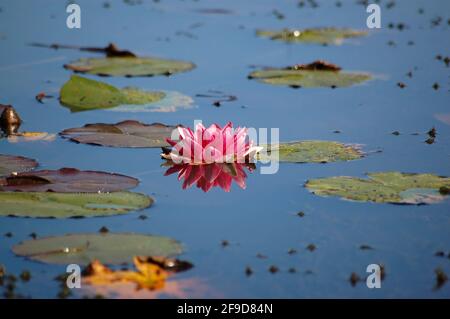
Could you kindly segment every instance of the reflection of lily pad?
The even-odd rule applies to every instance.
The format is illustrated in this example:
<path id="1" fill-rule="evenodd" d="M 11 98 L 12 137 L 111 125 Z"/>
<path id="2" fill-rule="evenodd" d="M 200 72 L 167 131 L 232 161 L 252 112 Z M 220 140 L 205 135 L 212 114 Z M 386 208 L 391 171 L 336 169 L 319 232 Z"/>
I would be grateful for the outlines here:
<path id="1" fill-rule="evenodd" d="M 105 109 L 115 107 L 121 105 L 143 105 L 153 103 L 162 99 L 166 95 L 162 92 L 151 92 L 143 91 L 133 88 L 128 88 L 120 89 L 105 83 L 73 75 L 68 82 L 67 81 L 61 89 L 60 98 L 62 105 L 67 106 L 70 110 L 74 112 L 98 109 Z"/>
<path id="2" fill-rule="evenodd" d="M 284 143 L 274 145 L 270 145 L 266 152 L 259 152 L 259 159 L 264 160 L 278 160 L 282 162 L 309 163 L 323 163 L 341 161 L 346 161 L 358 159 L 363 156 L 362 152 L 354 145 L 346 145 L 338 142 L 328 141 L 300 141 L 296 142 Z M 276 156 L 278 153 L 273 151 L 278 151 L 279 160 Z"/>
<path id="3" fill-rule="evenodd" d="M 263 37 L 267 37 L 273 40 L 277 40 L 292 43 L 311 43 L 340 45 L 345 39 L 366 36 L 368 32 L 349 29 L 325 28 L 313 28 L 311 29 L 284 29 L 280 31 L 258 30 L 256 34 Z"/>
<path id="4" fill-rule="evenodd" d="M 116 147 L 141 148 L 159 147 L 168 146 L 165 138 L 170 138 L 172 131 L 177 127 L 173 126 L 168 126 L 160 123 L 146 124 L 136 121 L 129 120 L 113 124 L 105 124 L 101 123 L 93 124 L 88 124 L 79 128 L 66 129 L 59 134 L 63 137 L 68 138 L 72 141 L 79 143 L 103 146 Z"/>
<path id="5" fill-rule="evenodd" d="M 86 217 L 101 216 L 107 216 L 127 213 L 131 211 L 141 210 L 148 207 L 153 203 L 153 199 L 143 194 L 128 192 L 98 193 L 63 193 L 41 192 L 0 192 L 0 216 L 11 216 L 28 217 L 51 218 Z"/>
<path id="6" fill-rule="evenodd" d="M 181 244 L 171 238 L 139 234 L 125 233 L 115 233 L 93 234 L 71 234 L 55 237 L 40 238 L 23 242 L 13 247 L 13 252 L 20 256 L 27 257 L 33 260 L 49 263 L 62 264 L 73 264 L 86 265 L 95 260 L 99 261 L 106 264 L 119 264 L 127 262 L 132 262 L 134 256 L 162 256 L 166 257 L 178 254 L 182 252 L 182 248 Z"/>
<path id="7" fill-rule="evenodd" d="M 325 196 L 338 196 L 346 199 L 358 201 L 368 201 L 382 203 L 415 204 L 433 203 L 441 201 L 446 197 L 444 190 L 448 190 L 450 186 L 450 178 L 446 177 L 442 177 L 430 174 L 409 174 L 397 172 L 368 173 L 369 179 L 364 179 L 344 176 L 310 180 L 304 185 L 316 195 Z"/>
<path id="8" fill-rule="evenodd" d="M 338 70 L 318 69 L 298 68 L 294 67 L 282 68 L 278 69 L 274 68 L 269 68 L 252 72 L 249 76 L 250 79 L 256 79 L 264 83 L 275 85 L 281 85 L 290 86 L 296 88 L 304 87 L 308 88 L 327 87 L 350 87 L 350 86 L 362 83 L 371 79 L 371 75 L 366 73 L 346 72 Z"/>
<path id="9" fill-rule="evenodd" d="M 128 76 L 126 77 L 139 76 L 169 75 L 181 72 L 189 71 L 195 67 L 193 63 L 182 61 L 148 57 L 107 57 L 103 58 L 83 58 L 64 66 L 68 69 L 78 72 L 108 76 Z"/>
<path id="10" fill-rule="evenodd" d="M 19 156 L 6 155 L 0 154 L 0 176 L 8 175 L 14 172 L 24 172 L 29 171 L 35 168 L 39 164 L 35 160 Z"/>
<path id="11" fill-rule="evenodd" d="M 194 100 L 190 96 L 184 95 L 178 92 L 174 91 L 161 91 L 165 96 L 160 100 L 150 103 L 138 105 L 122 105 L 114 108 L 108 109 L 109 111 L 120 112 L 174 112 L 180 109 L 188 109 L 194 107 Z"/>
<path id="12" fill-rule="evenodd" d="M 135 187 L 139 183 L 137 179 L 123 175 L 97 171 L 82 171 L 72 168 L 63 168 L 58 170 L 47 170 L 21 173 L 3 178 L 0 178 L 0 191 L 49 192 L 64 192 L 62 193 L 77 192 L 90 193 L 119 191 Z"/>

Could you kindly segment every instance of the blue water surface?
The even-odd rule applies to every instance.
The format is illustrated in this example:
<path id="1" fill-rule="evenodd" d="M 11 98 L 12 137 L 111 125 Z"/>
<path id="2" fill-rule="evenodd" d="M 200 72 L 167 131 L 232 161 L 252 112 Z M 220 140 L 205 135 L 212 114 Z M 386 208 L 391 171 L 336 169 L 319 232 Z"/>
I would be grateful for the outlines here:
<path id="1" fill-rule="evenodd" d="M 106 9 L 103 1 L 76 1 L 82 8 L 82 29 L 67 29 L 66 1 L 0 1 L 0 104 L 13 104 L 24 121 L 21 130 L 56 133 L 64 129 L 97 122 L 112 123 L 129 119 L 191 126 L 196 118 L 208 125 L 213 123 L 260 128 L 279 128 L 281 141 L 317 139 L 363 144 L 366 151 L 382 150 L 357 161 L 325 164 L 282 164 L 277 174 L 262 176 L 258 170 L 249 175 L 245 191 L 234 185 L 229 194 L 218 188 L 206 193 L 194 187 L 184 191 L 175 176 L 165 177 L 158 149 L 119 149 L 77 144 L 58 138 L 52 142 L 9 143 L 6 139 L 0 140 L 0 153 L 20 155 L 37 159 L 42 169 L 66 167 L 117 172 L 139 178 L 141 183 L 135 190 L 153 196 L 157 203 L 147 210 L 116 217 L 75 219 L 32 219 L 0 217 L 0 263 L 16 275 L 26 268 L 32 272 L 31 282 L 18 284 L 18 292 L 34 298 L 55 298 L 59 284 L 52 278 L 66 270 L 64 266 L 38 263 L 14 255 L 10 248 L 36 232 L 39 237 L 75 233 L 97 232 L 103 225 L 115 232 L 133 232 L 169 236 L 182 242 L 186 250 L 180 257 L 196 264 L 193 269 L 177 276 L 181 278 L 200 278 L 210 289 L 201 296 L 287 298 L 340 297 L 371 298 L 450 298 L 450 284 L 435 291 L 435 269 L 440 268 L 450 275 L 450 259 L 434 256 L 437 251 L 450 252 L 450 200 L 435 205 L 407 206 L 353 202 L 313 195 L 302 186 L 307 179 L 343 175 L 363 177 L 366 172 L 395 171 L 436 174 L 450 176 L 450 125 L 436 119 L 436 114 L 449 114 L 449 68 L 435 56 L 450 54 L 449 1 L 397 0 L 390 10 L 382 0 L 382 29 L 370 31 L 369 37 L 354 39 L 341 46 L 290 44 L 255 37 L 257 28 L 311 27 L 330 26 L 366 29 L 367 8 L 353 0 L 345 1 L 337 8 L 335 1 L 318 1 L 319 8 L 299 7 L 297 1 L 211 1 L 106 1 L 111 5 Z M 63 65 L 78 58 L 98 55 L 74 50 L 53 50 L 28 46 L 30 42 L 57 43 L 101 47 L 111 42 L 142 55 L 150 55 L 193 61 L 197 67 L 193 71 L 172 76 L 132 78 L 112 77 L 99 79 L 118 87 L 135 86 L 140 88 L 177 91 L 194 98 L 197 107 L 170 113 L 126 113 L 103 111 L 72 113 L 58 102 L 59 89 L 72 75 Z M 371 72 L 376 78 L 363 85 L 347 88 L 296 89 L 266 85 L 246 78 L 253 65 L 280 66 L 311 62 L 322 58 L 350 70 Z M 367 264 L 385 264 L 386 274 L 381 289 L 368 289 L 363 282 L 353 287 L 348 280 L 352 271 L 364 278 Z M 237 96 L 237 100 L 214 107 L 213 99 L 194 97 L 216 89 Z M 435 145 L 425 144 L 426 132 L 434 126 L 438 133 Z M 34 98 L 41 90 L 56 97 L 40 104 Z M 225 13 L 203 13 L 198 9 L 227 8 Z M 387 28 L 389 23 L 407 25 L 404 30 Z M 276 275 L 267 271 L 272 264 L 281 269 Z M 244 271 L 248 265 L 255 271 L 248 278 Z M 285 19 L 277 19 L 272 10 L 283 13 Z M 435 27 L 431 22 L 441 16 L 443 21 Z M 306 248 L 310 243 L 318 247 L 312 253 Z M 358 249 L 363 244 L 372 246 L 373 250 Z M 403 90 L 397 87 L 398 81 L 407 84 Z M 137 217 L 142 213 L 150 217 L 144 221 Z M 299 210 L 306 214 L 302 219 L 296 215 Z M 437 90 L 431 88 L 436 81 L 441 87 Z M 258 253 L 266 255 L 266 259 L 256 258 Z M 12 238 L 3 237 L 8 232 L 14 233 Z M 222 239 L 230 243 L 222 248 Z M 292 247 L 297 254 L 287 254 Z M 293 266 L 297 273 L 287 272 Z"/>

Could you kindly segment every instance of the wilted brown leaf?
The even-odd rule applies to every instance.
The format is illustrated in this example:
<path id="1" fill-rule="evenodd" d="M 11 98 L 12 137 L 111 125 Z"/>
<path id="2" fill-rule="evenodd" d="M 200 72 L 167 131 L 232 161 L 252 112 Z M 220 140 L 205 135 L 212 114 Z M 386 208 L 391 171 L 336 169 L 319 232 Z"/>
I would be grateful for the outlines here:
<path id="1" fill-rule="evenodd" d="M 137 257 L 135 257 L 133 261 L 137 271 L 129 270 L 124 270 L 114 271 L 104 265 L 97 260 L 88 265 L 84 272 L 83 280 L 86 284 L 93 285 L 107 285 L 115 283 L 135 283 L 138 289 L 147 289 L 151 290 L 162 289 L 168 276 L 167 272 L 160 267 L 154 264 L 144 262 Z"/>
<path id="2" fill-rule="evenodd" d="M 45 170 L 19 173 L 11 176 L 0 178 L 0 191 L 46 192 L 60 192 L 64 193 L 77 192 L 89 193 L 106 192 L 111 192 L 120 191 L 135 187 L 140 183 L 137 179 L 124 175 L 106 172 L 96 171 L 83 171 L 73 168 L 62 168 L 58 170 Z"/>

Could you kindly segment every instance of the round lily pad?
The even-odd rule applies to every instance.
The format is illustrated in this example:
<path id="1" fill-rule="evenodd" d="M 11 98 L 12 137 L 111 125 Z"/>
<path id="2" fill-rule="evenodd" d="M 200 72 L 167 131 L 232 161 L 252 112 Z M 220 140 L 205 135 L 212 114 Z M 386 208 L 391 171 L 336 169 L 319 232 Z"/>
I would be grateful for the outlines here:
<path id="1" fill-rule="evenodd" d="M 384 203 L 407 204 L 429 204 L 441 201 L 447 197 L 450 186 L 450 178 L 437 176 L 432 174 L 415 174 L 395 172 L 368 173 L 369 179 L 343 176 L 310 180 L 304 185 L 313 193 L 320 196 L 338 196 L 346 199 L 358 201 Z"/>
<path id="2" fill-rule="evenodd" d="M 310 29 L 285 29 L 277 31 L 265 30 L 257 30 L 256 35 L 263 37 L 267 37 L 271 39 L 291 43 L 308 43 L 328 45 L 341 45 L 345 39 L 367 36 L 368 32 L 344 28 L 343 29 L 335 28 L 312 28 Z"/>
<path id="3" fill-rule="evenodd" d="M 64 168 L 57 170 L 46 170 L 21 173 L 3 178 L 0 178 L 0 191 L 46 192 L 58 192 L 62 193 L 77 192 L 87 193 L 110 192 L 119 191 L 135 187 L 140 183 L 137 179 L 123 175 L 98 171 L 82 171 L 72 168 Z"/>
<path id="4" fill-rule="evenodd" d="M 115 107 L 121 105 L 144 105 L 153 103 L 162 99 L 165 97 L 165 93 L 161 92 L 144 91 L 134 88 L 129 88 L 119 89 L 106 83 L 85 78 L 73 74 L 68 82 L 63 85 L 60 92 L 60 100 L 61 104 L 67 107 L 73 112 L 100 109 L 106 109 Z"/>
<path id="5" fill-rule="evenodd" d="M 350 72 L 346 72 L 338 70 L 314 70 L 290 67 L 288 68 L 271 68 L 252 72 L 249 76 L 250 79 L 255 79 L 261 82 L 274 85 L 282 85 L 297 88 L 303 87 L 306 88 L 333 87 L 331 88 L 348 87 L 362 83 L 371 79 L 371 75 L 366 73 Z"/>
<path id="6" fill-rule="evenodd" d="M 41 192 L 0 192 L 0 216 L 36 217 L 39 218 L 58 218 L 81 217 L 108 216 L 112 215 L 125 214 L 129 212 L 143 209 L 149 207 L 153 203 L 153 199 L 149 196 L 137 193 L 129 192 L 97 193 L 63 193 Z"/>
<path id="7" fill-rule="evenodd" d="M 196 67 L 194 64 L 190 62 L 180 61 L 167 59 L 148 57 L 105 57 L 103 58 L 83 58 L 69 64 L 65 65 L 66 68 L 77 72 L 99 75 L 106 76 L 126 76 L 128 77 L 143 76 L 168 75 L 188 71 Z"/>
<path id="8" fill-rule="evenodd" d="M 86 265 L 95 260 L 105 264 L 118 264 L 132 262 L 134 256 L 158 256 L 167 257 L 176 255 L 182 253 L 182 245 L 178 242 L 170 238 L 150 235 L 127 233 L 89 233 L 85 234 L 69 234 L 61 236 L 41 238 L 25 241 L 11 248 L 15 254 L 24 257 L 37 261 L 56 264 L 73 264 Z"/>
<path id="9" fill-rule="evenodd" d="M 68 138 L 74 142 L 102 146 L 133 148 L 147 148 L 169 146 L 165 139 L 171 137 L 172 131 L 177 127 L 165 125 L 160 123 L 146 124 L 136 121 L 129 120 L 113 124 L 106 124 L 102 123 L 92 124 L 88 124 L 79 128 L 66 129 L 60 133 L 61 137 Z"/>
<path id="10" fill-rule="evenodd" d="M 295 141 L 297 142 L 283 143 L 266 146 L 267 152 L 259 152 L 259 159 L 264 160 L 277 160 L 281 162 L 306 163 L 326 163 L 330 162 L 355 160 L 363 157 L 363 154 L 359 148 L 355 145 L 346 145 L 338 142 L 330 141 Z"/>
<path id="11" fill-rule="evenodd" d="M 19 156 L 7 155 L 0 154 L 0 176 L 4 176 L 8 175 L 12 173 L 26 172 L 31 170 L 38 166 L 38 162 L 33 159 L 28 158 Z"/>

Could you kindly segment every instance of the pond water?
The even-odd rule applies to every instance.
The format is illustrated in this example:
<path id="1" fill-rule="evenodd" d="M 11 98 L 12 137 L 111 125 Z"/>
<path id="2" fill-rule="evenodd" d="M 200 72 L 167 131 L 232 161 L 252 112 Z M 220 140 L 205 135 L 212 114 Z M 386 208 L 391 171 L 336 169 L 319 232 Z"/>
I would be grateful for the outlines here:
<path id="1" fill-rule="evenodd" d="M 387 9 L 387 1 L 381 1 L 383 28 L 339 46 L 290 44 L 257 37 L 255 29 L 302 28 L 324 26 L 366 29 L 366 7 L 353 1 L 341 1 L 341 8 L 333 1 L 318 1 L 319 8 L 298 7 L 298 1 L 109 1 L 76 1 L 82 8 L 82 29 L 67 29 L 65 2 L 43 1 L 1 1 L 0 6 L 0 103 L 13 105 L 24 121 L 21 130 L 55 132 L 89 123 L 112 123 L 132 119 L 148 123 L 181 124 L 192 127 L 194 120 L 223 125 L 231 120 L 236 126 L 279 128 L 281 141 L 318 139 L 363 144 L 366 151 L 382 150 L 355 161 L 324 164 L 281 164 L 278 173 L 264 176 L 257 170 L 248 176 L 245 191 L 234 185 L 228 194 L 217 187 L 206 193 L 195 187 L 183 190 L 176 176 L 163 176 L 166 168 L 161 166 L 160 149 L 120 149 L 77 144 L 64 140 L 11 143 L 0 139 L 0 153 L 25 156 L 38 160 L 42 169 L 57 169 L 61 167 L 117 172 L 138 178 L 141 184 L 134 190 L 152 196 L 157 202 L 145 211 L 111 217 L 74 219 L 41 219 L 0 217 L 0 262 L 10 272 L 18 274 L 25 269 L 31 271 L 32 279 L 27 283 L 17 282 L 17 292 L 36 298 L 55 298 L 59 289 L 54 277 L 65 272 L 65 266 L 39 263 L 15 256 L 10 248 L 34 232 L 40 237 L 73 233 L 97 232 L 104 225 L 112 232 L 132 232 L 167 236 L 182 242 L 186 251 L 179 257 L 194 263 L 194 268 L 176 276 L 181 279 L 198 278 L 208 289 L 194 291 L 191 296 L 201 297 L 304 298 L 316 297 L 401 298 L 450 298 L 450 284 L 434 290 L 436 267 L 450 275 L 449 258 L 434 256 L 437 251 L 450 252 L 450 201 L 429 205 L 399 205 L 353 202 L 312 195 L 303 185 L 307 179 L 343 175 L 363 177 L 366 172 L 391 171 L 426 173 L 450 176 L 450 125 L 437 119 L 437 114 L 449 114 L 449 68 L 435 56 L 450 54 L 449 1 L 395 1 L 395 6 Z M 72 73 L 61 66 L 78 58 L 99 55 L 75 50 L 53 50 L 28 46 L 31 42 L 56 43 L 89 46 L 103 46 L 110 42 L 139 54 L 193 61 L 197 67 L 192 71 L 171 76 L 124 78 L 87 76 L 119 87 L 132 86 L 147 89 L 176 91 L 193 98 L 197 107 L 170 112 L 127 113 L 100 110 L 74 113 L 60 105 L 57 98 L 47 99 L 41 105 L 34 98 L 41 90 L 56 97 Z M 270 85 L 246 79 L 252 65 L 282 67 L 299 63 L 308 63 L 318 59 L 330 61 L 346 69 L 371 72 L 375 80 L 349 88 L 296 89 Z M 385 264 L 386 274 L 381 289 L 368 289 L 363 282 L 353 287 L 348 280 L 352 271 L 364 278 L 367 264 Z M 197 96 L 215 89 L 236 96 L 237 100 L 212 106 L 214 100 Z M 425 143 L 427 130 L 436 127 L 438 135 L 433 145 Z M 388 28 L 390 22 L 406 24 L 406 29 Z M 431 22 L 441 16 L 443 21 L 435 27 Z M 244 273 L 248 265 L 254 270 L 250 277 Z M 272 264 L 280 271 L 274 274 L 268 270 Z M 370 245 L 374 250 L 361 250 L 360 245 Z M 283 14 L 283 20 L 273 14 L 274 9 Z M 212 13 L 201 9 L 228 9 Z M 312 252 L 305 248 L 310 244 L 317 246 Z M 407 84 L 404 89 L 397 87 L 398 81 Z M 150 217 L 144 221 L 138 218 L 142 213 Z M 441 87 L 437 90 L 431 88 L 436 81 Z M 11 238 L 2 235 L 8 232 L 14 233 Z M 287 254 L 292 247 L 297 254 Z M 296 216 L 302 210 L 305 217 Z M 297 273 L 288 272 L 294 266 Z M 413 72 L 412 79 L 405 74 Z"/>

